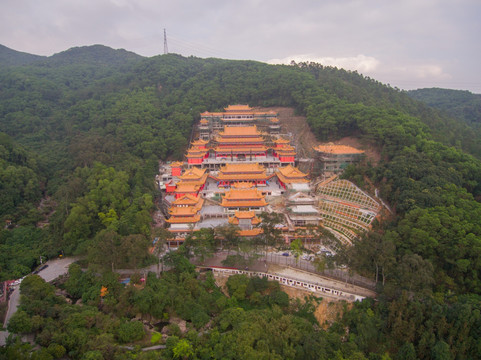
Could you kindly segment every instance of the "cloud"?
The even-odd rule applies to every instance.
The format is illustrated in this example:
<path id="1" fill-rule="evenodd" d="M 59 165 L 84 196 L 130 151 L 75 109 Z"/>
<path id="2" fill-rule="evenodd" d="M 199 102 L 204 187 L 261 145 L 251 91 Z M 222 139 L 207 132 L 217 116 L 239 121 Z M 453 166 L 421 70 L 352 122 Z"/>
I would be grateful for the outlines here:
<path id="1" fill-rule="evenodd" d="M 380 61 L 373 57 L 360 54 L 354 57 L 317 57 L 314 55 L 305 54 L 303 55 L 295 55 L 286 57 L 282 59 L 271 59 L 266 62 L 270 64 L 289 64 L 293 61 L 297 62 L 313 62 L 321 64 L 325 66 L 331 66 L 341 68 L 348 70 L 355 70 L 364 73 L 374 72 L 380 66 Z"/>
<path id="2" fill-rule="evenodd" d="M 441 81 L 450 80 L 452 77 L 452 75 L 446 72 L 442 66 L 438 64 L 420 63 L 422 64 L 414 64 L 392 65 L 383 67 L 377 70 L 377 74 L 382 77 L 388 75 L 394 80 L 401 80 L 409 78 L 413 80 L 421 80 L 419 81 L 428 80 L 432 80 Z"/>
<path id="3" fill-rule="evenodd" d="M 361 54 L 356 56 L 346 57 L 321 57 L 310 54 L 305 54 L 301 55 L 294 55 L 279 59 L 271 59 L 265 62 L 272 64 L 290 64 L 293 60 L 297 63 L 302 62 L 313 62 L 321 64 L 325 66 L 331 66 L 353 71 L 357 71 L 363 75 L 371 77 L 383 82 L 396 86 L 407 89 L 432 86 L 447 87 L 454 86 L 451 82 L 453 76 L 447 72 L 442 65 L 435 63 L 421 63 L 405 61 L 401 63 L 397 61 L 391 61 L 387 58 L 382 60 L 374 57 Z"/>

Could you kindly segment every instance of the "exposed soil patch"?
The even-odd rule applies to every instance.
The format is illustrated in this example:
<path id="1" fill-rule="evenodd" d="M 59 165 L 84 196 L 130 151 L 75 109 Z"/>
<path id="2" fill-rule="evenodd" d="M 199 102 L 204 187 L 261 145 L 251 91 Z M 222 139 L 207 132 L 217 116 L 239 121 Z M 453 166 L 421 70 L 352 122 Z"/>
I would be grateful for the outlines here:
<path id="1" fill-rule="evenodd" d="M 57 203 L 48 196 L 45 196 L 45 197 L 41 199 L 39 206 L 37 208 L 41 213 L 44 218 L 37 223 L 36 226 L 40 228 L 42 228 L 49 225 L 49 219 L 55 212 L 55 208 L 56 210 Z"/>
<path id="2" fill-rule="evenodd" d="M 281 134 L 288 134 L 292 136 L 291 140 L 293 144 L 297 146 L 298 154 L 298 158 L 310 158 L 313 154 L 312 147 L 318 144 L 318 143 L 307 122 L 305 117 L 294 114 L 294 109 L 285 107 L 275 107 L 271 108 L 256 108 L 256 110 L 263 111 L 274 111 L 278 113 L 278 117 L 281 127 Z"/>
<path id="3" fill-rule="evenodd" d="M 331 301 L 324 299 L 318 306 L 315 311 L 314 315 L 321 326 L 326 329 L 336 321 L 342 318 L 344 311 L 348 310 L 352 308 L 352 304 L 344 302 L 335 301 Z"/>
<path id="4" fill-rule="evenodd" d="M 319 323 L 323 328 L 327 328 L 341 317 L 344 311 L 351 308 L 352 304 L 330 298 L 324 297 L 315 310 L 314 315 Z M 290 299 L 299 299 L 303 302 L 305 298 L 313 295 L 312 291 L 308 291 L 287 286 L 280 284 L 281 290 L 287 293 Z M 215 280 L 216 284 L 226 296 L 229 296 L 226 284 L 229 277 L 227 276 L 215 276 Z"/>
<path id="5" fill-rule="evenodd" d="M 344 310 L 352 308 L 352 304 L 341 301 L 328 298 L 324 297 L 315 310 L 314 315 L 321 326 L 326 329 L 333 323 L 342 317 Z M 289 298 L 296 298 L 302 301 L 307 297 L 313 295 L 312 292 L 294 288 L 285 285 L 281 285 L 281 289 L 288 294 Z"/>
<path id="6" fill-rule="evenodd" d="M 227 276 L 215 276 L 215 282 L 216 284 L 223 293 L 227 296 L 229 296 L 228 291 L 226 284 L 228 280 L 229 277 Z"/>
<path id="7" fill-rule="evenodd" d="M 276 111 L 279 115 L 278 117 L 280 122 L 283 134 L 289 134 L 291 137 L 292 144 L 296 145 L 299 158 L 309 158 L 314 156 L 314 152 L 313 147 L 319 145 L 320 143 L 311 131 L 306 119 L 305 116 L 299 116 L 294 113 L 294 109 L 285 107 L 273 107 L 271 108 L 256 108 L 256 110 L 263 111 Z M 345 137 L 331 143 L 342 145 L 348 145 L 365 151 L 367 157 L 375 166 L 381 159 L 380 150 L 359 140 L 357 137 Z"/>

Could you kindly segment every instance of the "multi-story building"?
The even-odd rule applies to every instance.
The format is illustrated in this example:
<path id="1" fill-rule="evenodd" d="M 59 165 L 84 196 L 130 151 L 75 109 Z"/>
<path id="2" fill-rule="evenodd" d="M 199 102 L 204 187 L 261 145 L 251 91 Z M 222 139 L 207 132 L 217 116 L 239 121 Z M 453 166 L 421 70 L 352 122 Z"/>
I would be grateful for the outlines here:
<path id="1" fill-rule="evenodd" d="M 277 117 L 276 113 L 272 111 L 266 112 L 255 111 L 247 105 L 230 105 L 224 109 L 224 112 L 207 112 L 201 113 L 201 123 L 202 127 L 206 125 L 212 130 L 221 130 L 226 126 L 250 126 L 256 124 L 263 123 L 268 124 L 269 121 Z M 202 120 L 205 120 L 203 124 Z M 277 131 L 277 128 L 273 129 Z"/>
<path id="2" fill-rule="evenodd" d="M 268 182 L 275 174 L 267 175 L 264 166 L 257 163 L 255 164 L 235 163 L 228 163 L 220 168 L 217 175 L 211 175 L 211 177 L 218 182 L 216 186 L 223 187 L 229 187 L 235 183 L 240 182 L 249 182 L 256 186 L 266 186 Z"/>
<path id="3" fill-rule="evenodd" d="M 286 165 L 288 166 L 282 167 L 277 169 L 276 174 L 280 185 L 285 189 L 300 190 L 295 186 L 303 184 L 305 185 L 309 183 L 309 180 L 307 180 L 307 175 L 295 167 L 291 165 Z"/>
<path id="4" fill-rule="evenodd" d="M 328 145 L 319 145 L 313 148 L 316 152 L 321 166 L 321 170 L 325 172 L 329 172 L 336 173 L 342 172 L 348 165 L 357 163 L 361 161 L 364 155 L 364 151 L 355 148 L 350 146 L 342 145 L 326 144 Z"/>
<path id="5" fill-rule="evenodd" d="M 297 154 L 295 148 L 291 145 L 289 140 L 282 138 L 277 139 L 269 143 L 265 138 L 265 134 L 259 131 L 256 125 L 249 126 L 225 126 L 209 143 L 205 140 L 199 139 L 192 141 L 191 146 L 188 150 L 186 155 L 188 167 L 197 166 L 211 170 L 215 170 L 224 164 L 229 163 L 249 163 L 253 164 L 257 163 L 261 164 L 266 168 L 268 172 L 273 172 L 276 167 L 295 164 Z"/>
<path id="6" fill-rule="evenodd" d="M 257 188 L 231 188 L 222 198 L 221 206 L 224 208 L 224 212 L 228 212 L 233 213 L 236 211 L 253 211 L 257 213 L 264 211 L 267 204 L 265 197 Z"/>

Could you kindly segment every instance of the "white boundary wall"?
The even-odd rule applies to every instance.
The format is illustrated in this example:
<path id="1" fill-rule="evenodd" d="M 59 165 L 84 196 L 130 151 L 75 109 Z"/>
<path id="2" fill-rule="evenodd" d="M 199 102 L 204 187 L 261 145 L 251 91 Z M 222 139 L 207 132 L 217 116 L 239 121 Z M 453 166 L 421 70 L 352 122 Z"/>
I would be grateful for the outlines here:
<path id="1" fill-rule="evenodd" d="M 216 272 L 218 275 L 229 276 L 238 274 L 242 274 L 251 277 L 266 277 L 270 280 L 278 281 L 280 284 L 304 290 L 307 290 L 319 295 L 326 295 L 337 299 L 349 301 L 350 302 L 361 301 L 366 297 L 363 296 L 327 287 L 319 283 L 310 282 L 286 277 L 282 275 L 251 271 L 217 267 L 209 267 L 213 272 L 215 276 Z"/>

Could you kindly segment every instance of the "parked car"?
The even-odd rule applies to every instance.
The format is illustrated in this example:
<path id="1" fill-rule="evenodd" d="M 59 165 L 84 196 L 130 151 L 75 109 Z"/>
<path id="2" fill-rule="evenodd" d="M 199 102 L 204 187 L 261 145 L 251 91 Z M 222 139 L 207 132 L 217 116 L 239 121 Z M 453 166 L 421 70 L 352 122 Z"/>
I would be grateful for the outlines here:
<path id="1" fill-rule="evenodd" d="M 281 256 L 287 256 L 285 257 L 289 256 L 289 253 L 285 252 L 281 254 L 283 255 Z"/>
<path id="2" fill-rule="evenodd" d="M 46 264 L 42 266 L 38 269 L 37 268 L 37 273 L 47 268 L 49 266 Z"/>

